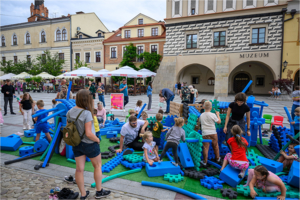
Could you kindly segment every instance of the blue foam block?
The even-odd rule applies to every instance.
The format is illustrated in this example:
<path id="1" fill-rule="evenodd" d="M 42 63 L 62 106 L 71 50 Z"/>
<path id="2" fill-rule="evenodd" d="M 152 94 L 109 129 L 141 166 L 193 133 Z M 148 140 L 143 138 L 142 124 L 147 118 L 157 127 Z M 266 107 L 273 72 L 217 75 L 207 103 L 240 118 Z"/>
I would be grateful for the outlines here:
<path id="1" fill-rule="evenodd" d="M 188 148 L 186 143 L 180 143 L 177 150 L 179 158 L 181 163 L 184 168 L 189 168 L 194 167 L 194 164 Z"/>
<path id="2" fill-rule="evenodd" d="M 241 181 L 244 178 L 239 178 L 238 175 L 241 171 L 241 170 L 236 169 L 232 167 L 228 164 L 221 172 L 219 176 L 219 178 L 232 187 L 236 187 Z M 246 172 L 245 174 L 247 174 L 248 168 Z"/>
<path id="3" fill-rule="evenodd" d="M 36 141 L 34 145 L 34 148 L 36 152 L 42 152 L 46 150 L 49 144 L 48 140 L 46 139 L 41 139 L 37 141 Z"/>
<path id="4" fill-rule="evenodd" d="M 31 153 L 35 153 L 34 152 L 33 146 L 24 146 L 26 147 L 21 147 L 19 150 L 19 154 L 21 157 L 27 155 Z"/>
<path id="5" fill-rule="evenodd" d="M 149 177 L 165 176 L 163 175 L 169 173 L 172 175 L 176 175 L 180 174 L 180 168 L 178 165 L 177 167 L 172 164 L 171 161 L 165 161 L 160 163 L 156 162 L 155 161 L 151 167 L 147 162 L 146 165 L 146 171 Z"/>
<path id="6" fill-rule="evenodd" d="M 268 170 L 269 171 L 270 171 L 276 174 L 276 173 L 284 171 L 283 170 L 283 163 L 278 162 L 264 157 L 258 156 L 258 158 L 261 164 L 267 168 Z"/>
<path id="7" fill-rule="evenodd" d="M 7 136 L 7 138 L 20 138 L 20 136 L 15 134 L 14 134 Z"/>
<path id="8" fill-rule="evenodd" d="M 24 136 L 27 137 L 33 137 L 36 131 L 33 129 L 29 130 L 25 130 L 24 132 Z"/>
<path id="9" fill-rule="evenodd" d="M 294 147 L 295 150 L 299 157 L 300 157 L 300 145 L 298 145 Z"/>
<path id="10" fill-rule="evenodd" d="M 113 137 L 117 137 L 118 133 L 117 131 L 108 131 L 106 135 L 106 139 L 107 137 L 108 139 Z"/>
<path id="11" fill-rule="evenodd" d="M 66 158 L 69 159 L 74 159 L 75 158 L 72 148 L 73 147 L 67 144 L 66 145 Z"/>
<path id="12" fill-rule="evenodd" d="M 119 119 L 117 118 L 111 123 L 114 125 L 119 125 Z"/>
<path id="13" fill-rule="evenodd" d="M 87 156 L 86 158 L 86 162 L 91 162 L 91 161 Z"/>
<path id="14" fill-rule="evenodd" d="M 0 142 L 1 150 L 10 151 L 15 151 L 21 146 L 23 142 L 21 138 L 15 138 L 1 137 Z"/>
<path id="15" fill-rule="evenodd" d="M 288 184 L 297 188 L 299 188 L 299 184 L 300 180 L 299 174 L 300 170 L 299 163 L 298 161 L 293 161 L 293 162 L 288 175 L 288 180 L 287 182 Z"/>
<path id="16" fill-rule="evenodd" d="M 40 133 L 40 139 L 45 139 L 46 137 L 45 133 Z M 36 138 L 37 134 L 35 132 L 33 136 L 34 137 L 34 141 L 36 141 Z"/>
<path id="17" fill-rule="evenodd" d="M 259 197 L 257 196 L 253 199 L 256 200 L 276 200 L 279 198 L 275 197 Z M 297 198 L 285 198 L 285 200 L 300 200 Z"/>

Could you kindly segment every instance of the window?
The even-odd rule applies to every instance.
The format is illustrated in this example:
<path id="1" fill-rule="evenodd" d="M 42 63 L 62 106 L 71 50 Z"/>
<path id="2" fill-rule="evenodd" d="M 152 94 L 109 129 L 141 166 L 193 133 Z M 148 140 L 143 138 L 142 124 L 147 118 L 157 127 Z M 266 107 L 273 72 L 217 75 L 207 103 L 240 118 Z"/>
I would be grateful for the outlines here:
<path id="1" fill-rule="evenodd" d="M 246 6 L 252 6 L 253 4 L 253 0 L 246 0 Z"/>
<path id="2" fill-rule="evenodd" d="M 80 60 L 80 53 L 75 53 L 75 60 L 77 64 Z"/>
<path id="3" fill-rule="evenodd" d="M 80 40 L 82 37 L 82 35 L 79 35 Z"/>
<path id="4" fill-rule="evenodd" d="M 6 46 L 5 42 L 5 38 L 6 37 L 2 36 L 1 41 L 2 41 L 2 45 L 3 47 Z"/>
<path id="5" fill-rule="evenodd" d="M 208 79 L 208 85 L 211 86 L 215 85 L 215 78 L 211 77 Z"/>
<path id="6" fill-rule="evenodd" d="M 61 32 L 62 31 L 58 30 L 56 32 L 56 41 L 61 41 Z"/>
<path id="7" fill-rule="evenodd" d="M 143 24 L 143 19 L 138 19 L 138 24 L 141 25 Z"/>
<path id="8" fill-rule="evenodd" d="M 13 45 L 17 45 L 17 36 L 15 34 L 13 37 Z"/>
<path id="9" fill-rule="evenodd" d="M 63 41 L 67 40 L 67 33 L 66 29 L 63 29 L 62 34 L 62 39 Z"/>
<path id="10" fill-rule="evenodd" d="M 205 0 L 205 14 L 211 13 L 215 13 L 216 11 L 216 2 L 217 4 L 216 0 Z"/>
<path id="11" fill-rule="evenodd" d="M 157 53 L 157 45 L 151 45 L 151 53 L 155 53 L 153 52 Z"/>
<path id="12" fill-rule="evenodd" d="M 46 62 L 46 54 L 42 54 L 42 63 L 45 64 Z"/>
<path id="13" fill-rule="evenodd" d="M 253 28 L 252 31 L 252 44 L 261 44 L 265 43 L 265 34 L 266 28 Z"/>
<path id="14" fill-rule="evenodd" d="M 42 43 L 46 42 L 46 36 L 44 31 L 42 31 L 41 36 L 41 41 Z"/>
<path id="15" fill-rule="evenodd" d="M 214 41 L 213 46 L 225 46 L 226 34 L 226 32 L 224 31 L 220 31 L 218 32 L 214 32 Z"/>
<path id="16" fill-rule="evenodd" d="M 200 77 L 192 77 L 192 84 L 199 84 Z"/>
<path id="17" fill-rule="evenodd" d="M 172 0 L 172 17 L 181 17 L 182 15 L 182 1 L 184 0 Z M 189 8 L 188 8 L 189 10 L 191 9 Z M 187 12 L 190 13 L 190 11 Z M 190 3 L 189 4 L 190 6 Z"/>
<path id="18" fill-rule="evenodd" d="M 278 0 L 264 0 L 264 6 L 278 5 L 276 4 L 278 4 Z"/>
<path id="19" fill-rule="evenodd" d="M 138 37 L 143 37 L 144 35 L 144 29 L 138 29 Z"/>
<path id="20" fill-rule="evenodd" d="M 30 44 L 30 34 L 28 33 L 26 33 L 26 44 Z"/>
<path id="21" fill-rule="evenodd" d="M 255 8 L 256 6 L 257 0 L 243 0 L 243 7 L 244 9 L 251 8 Z"/>
<path id="22" fill-rule="evenodd" d="M 191 0 L 191 15 L 195 15 L 196 4 L 196 0 Z"/>
<path id="23" fill-rule="evenodd" d="M 101 52 L 96 52 L 96 62 L 101 62 Z"/>
<path id="24" fill-rule="evenodd" d="M 152 28 L 152 32 L 151 30 L 152 33 L 152 36 L 158 36 L 158 28 Z"/>
<path id="25" fill-rule="evenodd" d="M 188 49 L 197 48 L 197 34 L 192 34 L 194 35 L 187 35 L 186 44 L 186 48 Z"/>
<path id="26" fill-rule="evenodd" d="M 6 57 L 2 57 L 2 61 L 6 62 L 4 61 L 6 61 Z"/>
<path id="27" fill-rule="evenodd" d="M 116 58 L 116 47 L 111 47 L 111 58 Z"/>
<path id="28" fill-rule="evenodd" d="M 90 53 L 85 53 L 86 61 L 86 63 L 90 63 Z"/>
<path id="29" fill-rule="evenodd" d="M 264 82 L 265 78 L 263 77 L 256 77 L 256 86 L 264 86 Z"/>
<path id="30" fill-rule="evenodd" d="M 64 53 L 59 53 L 59 60 L 62 60 L 63 62 L 64 58 Z"/>
<path id="31" fill-rule="evenodd" d="M 223 11 L 231 11 L 236 9 L 236 0 L 223 0 Z"/>
<path id="32" fill-rule="evenodd" d="M 179 8 L 180 10 L 180 1 L 175 1 L 175 15 L 179 15 L 180 13 Z"/>
<path id="33" fill-rule="evenodd" d="M 143 48 L 145 47 L 141 46 L 137 46 L 137 52 L 138 50 L 137 54 L 139 55 L 143 53 Z M 142 58 L 138 58 L 137 62 L 141 62 L 144 60 Z"/>
<path id="34" fill-rule="evenodd" d="M 100 33 L 98 33 L 98 37 L 102 37 L 102 34 Z"/>
<path id="35" fill-rule="evenodd" d="M 214 6 L 214 1 L 212 0 L 208 0 L 208 7 L 207 5 L 208 9 L 209 10 L 213 10 Z"/>
<path id="36" fill-rule="evenodd" d="M 17 64 L 18 60 L 17 61 L 17 56 L 14 56 L 14 64 Z"/>
<path id="37" fill-rule="evenodd" d="M 31 63 L 31 56 L 29 55 L 27 55 L 27 62 L 30 63 Z"/>
<path id="38" fill-rule="evenodd" d="M 125 30 L 125 38 L 130 38 L 131 37 L 130 34 L 131 34 L 130 30 Z"/>

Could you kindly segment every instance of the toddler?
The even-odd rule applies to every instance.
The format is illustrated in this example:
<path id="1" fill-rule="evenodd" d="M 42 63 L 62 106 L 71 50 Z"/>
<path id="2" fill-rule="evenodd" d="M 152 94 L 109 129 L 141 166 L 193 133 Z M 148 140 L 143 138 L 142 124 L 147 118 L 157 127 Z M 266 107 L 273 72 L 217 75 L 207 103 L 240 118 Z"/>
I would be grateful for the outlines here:
<path id="1" fill-rule="evenodd" d="M 164 97 L 162 94 L 159 94 L 159 110 L 163 110 L 165 98 Z"/>
<path id="2" fill-rule="evenodd" d="M 275 87 L 275 90 L 273 94 L 274 94 L 276 100 L 278 98 L 281 93 L 279 88 L 277 87 Z"/>
<path id="3" fill-rule="evenodd" d="M 142 121 L 143 119 L 146 123 L 148 116 L 148 115 L 146 111 L 143 111 L 141 114 Z"/>
<path id="4" fill-rule="evenodd" d="M 163 115 L 164 114 L 162 109 L 159 109 L 158 112 L 159 113 Z"/>
<path id="5" fill-rule="evenodd" d="M 23 116 L 23 130 L 27 129 L 31 129 L 31 118 L 32 114 L 34 111 L 34 106 L 33 101 L 29 93 L 25 92 L 27 93 L 24 93 L 23 97 L 20 103 L 21 111 L 21 112 Z"/>
<path id="6" fill-rule="evenodd" d="M 234 168 L 241 170 L 240 174 L 238 176 L 239 178 L 243 178 L 247 169 L 248 169 L 249 165 L 246 155 L 248 143 L 246 139 L 242 137 L 242 133 L 243 133 L 239 125 L 234 125 L 231 130 L 233 137 L 229 138 L 227 142 L 230 148 L 232 153 L 227 153 L 224 159 L 223 165 L 221 169 L 219 170 L 221 171 L 226 167 L 228 163 Z"/>
<path id="7" fill-rule="evenodd" d="M 202 106 L 202 109 L 200 111 L 201 114 L 205 112 L 205 109 L 203 107 L 204 107 L 204 103 L 208 100 L 206 99 L 202 99 L 200 103 Z"/>
<path id="8" fill-rule="evenodd" d="M 136 104 L 136 106 L 134 110 L 135 110 L 136 116 L 137 117 L 142 107 L 142 101 L 140 100 L 138 100 Z"/>
<path id="9" fill-rule="evenodd" d="M 221 160 L 219 153 L 218 139 L 218 135 L 217 135 L 215 123 L 221 124 L 221 121 L 219 113 L 220 112 L 216 112 L 216 114 L 212 113 L 211 114 L 212 107 L 212 103 L 208 101 L 207 100 L 204 104 L 205 113 L 201 114 L 200 119 L 203 139 L 207 139 L 212 140 L 212 145 L 216 158 L 218 164 Z M 203 154 L 204 160 L 199 162 L 205 167 L 207 166 L 208 153 L 210 144 L 211 143 L 206 142 L 204 143 L 203 144 Z"/>
<path id="10" fill-rule="evenodd" d="M 297 107 L 295 110 L 294 115 L 295 113 L 294 121 L 290 123 L 294 126 L 294 134 L 296 135 L 299 131 L 300 114 L 300 107 Z"/>
<path id="11" fill-rule="evenodd" d="M 169 129 L 164 129 L 162 124 L 161 122 L 163 118 L 162 114 L 158 113 L 157 115 L 156 113 L 156 120 L 157 120 L 154 125 L 152 133 L 153 133 L 153 140 L 155 141 L 156 145 L 156 151 L 158 151 L 158 146 L 160 146 L 161 140 L 161 132 L 167 131 Z"/>
<path id="12" fill-rule="evenodd" d="M 298 145 L 293 143 L 288 146 L 288 155 L 282 150 L 280 150 L 280 152 L 281 156 L 279 157 L 278 162 L 284 163 L 283 164 L 283 168 L 287 167 L 288 169 L 289 170 L 294 160 L 298 160 L 299 157 L 298 156 L 294 148 L 294 147 Z"/>
<path id="13" fill-rule="evenodd" d="M 172 127 L 167 133 L 165 139 L 167 142 L 165 146 L 158 162 L 161 162 L 163 157 L 165 156 L 166 152 L 169 148 L 172 148 L 173 152 L 173 157 L 175 161 L 176 162 L 172 162 L 173 165 L 178 166 L 178 161 L 177 148 L 179 144 L 179 143 L 181 139 L 184 143 L 185 141 L 185 132 L 182 128 L 182 127 L 184 124 L 184 119 L 182 118 L 175 118 L 175 126 Z"/>
<path id="14" fill-rule="evenodd" d="M 38 141 L 40 138 L 40 136 L 41 132 L 45 133 L 46 137 L 49 142 L 50 143 L 52 139 L 49 133 L 49 128 L 47 122 L 42 122 L 40 121 L 48 116 L 48 115 L 49 114 L 45 113 L 39 116 L 34 119 L 36 123 L 36 131 L 37 135 L 36 136 L 36 140 L 34 141 Z M 44 104 L 43 100 L 38 100 L 37 102 L 37 106 L 39 110 L 35 113 L 37 114 L 46 110 L 44 108 Z"/>
<path id="15" fill-rule="evenodd" d="M 38 102 L 34 101 L 33 102 L 33 114 L 35 114 L 38 110 L 38 108 L 36 104 Z"/>
<path id="16" fill-rule="evenodd" d="M 94 109 L 93 118 L 94 124 L 96 135 L 100 140 L 101 142 L 101 138 L 99 125 L 97 117 L 97 111 L 98 113 L 97 109 Z"/>
<path id="17" fill-rule="evenodd" d="M 256 191 L 254 190 L 254 186 L 259 189 L 262 189 L 265 193 L 268 192 L 281 192 L 281 195 L 277 196 L 277 199 L 282 200 L 284 200 L 286 195 L 286 188 L 284 184 L 280 178 L 278 176 L 271 172 L 267 170 L 264 166 L 261 165 L 257 166 L 253 169 L 249 169 L 248 172 L 247 184 L 243 186 L 245 187 L 249 185 L 250 191 L 250 196 L 254 199 L 257 195 Z"/>
<path id="18" fill-rule="evenodd" d="M 153 141 L 153 137 L 151 132 L 147 131 L 143 134 L 140 134 L 140 135 L 145 142 L 142 148 L 144 149 L 143 160 L 149 164 L 151 167 L 153 164 L 153 162 L 157 162 L 159 159 L 158 153 L 156 149 L 155 148 L 156 143 Z"/>

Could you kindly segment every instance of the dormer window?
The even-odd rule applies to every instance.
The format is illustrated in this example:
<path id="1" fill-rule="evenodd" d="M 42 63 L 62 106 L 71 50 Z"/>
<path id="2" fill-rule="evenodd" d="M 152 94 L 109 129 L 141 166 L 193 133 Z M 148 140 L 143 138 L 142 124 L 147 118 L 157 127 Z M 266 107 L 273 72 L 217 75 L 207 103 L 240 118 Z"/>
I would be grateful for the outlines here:
<path id="1" fill-rule="evenodd" d="M 82 37 L 82 35 L 79 35 L 80 40 Z"/>
<path id="2" fill-rule="evenodd" d="M 102 37 L 102 34 L 100 33 L 98 33 L 98 37 Z"/>
<path id="3" fill-rule="evenodd" d="M 143 19 L 138 19 L 138 24 L 141 25 L 143 24 Z"/>

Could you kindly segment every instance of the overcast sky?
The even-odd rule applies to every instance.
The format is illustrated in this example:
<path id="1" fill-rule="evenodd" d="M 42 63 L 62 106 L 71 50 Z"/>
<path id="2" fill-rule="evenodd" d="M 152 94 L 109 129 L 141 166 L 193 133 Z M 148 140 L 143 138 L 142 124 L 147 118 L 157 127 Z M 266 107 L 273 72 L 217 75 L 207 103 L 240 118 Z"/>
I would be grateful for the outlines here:
<path id="1" fill-rule="evenodd" d="M 95 12 L 96 14 L 109 30 L 109 31 L 116 30 L 122 26 L 138 14 L 142 13 L 158 21 L 163 20 L 166 16 L 166 0 L 83 0 L 45 0 L 44 4 L 48 9 L 50 18 L 56 17 L 60 17 L 62 15 L 74 14 L 78 11 L 82 11 L 86 13 Z M 5 25 L 18 23 L 27 22 L 27 18 L 30 17 L 30 7 L 31 3 L 34 3 L 34 0 L 0 0 L 1 12 L 0 11 L 1 22 L 1 26 Z"/>

